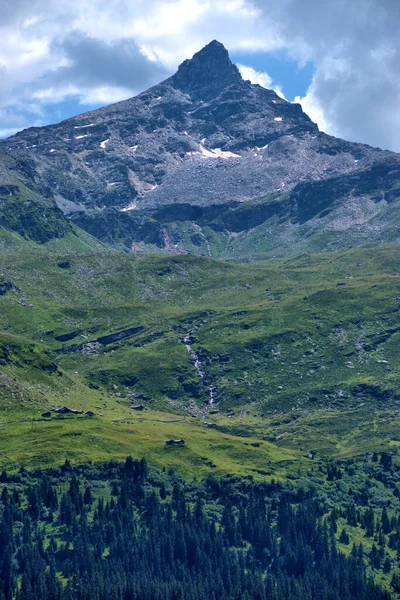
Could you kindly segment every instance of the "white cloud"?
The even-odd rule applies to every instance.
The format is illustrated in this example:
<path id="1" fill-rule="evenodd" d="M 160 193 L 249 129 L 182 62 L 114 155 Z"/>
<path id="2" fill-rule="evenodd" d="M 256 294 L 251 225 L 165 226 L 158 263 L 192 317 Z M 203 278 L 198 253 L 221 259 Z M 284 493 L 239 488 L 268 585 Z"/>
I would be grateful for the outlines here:
<path id="1" fill-rule="evenodd" d="M 39 89 L 32 92 L 31 97 L 36 101 L 41 102 L 44 104 L 49 104 L 58 103 L 64 100 L 69 96 L 75 96 L 80 94 L 81 90 L 76 86 L 72 85 L 68 85 L 61 88 L 53 87 L 48 87 L 44 89 Z"/>
<path id="2" fill-rule="evenodd" d="M 126 88 L 121 87 L 103 86 L 102 87 L 94 88 L 90 90 L 86 93 L 81 96 L 80 103 L 84 105 L 105 104 L 118 102 L 124 100 L 132 96 L 132 91 Z"/>
<path id="3" fill-rule="evenodd" d="M 280 86 L 274 88 L 275 93 L 281 98 L 285 100 L 287 100 L 287 99 Z"/>
<path id="4" fill-rule="evenodd" d="M 243 79 L 251 81 L 251 83 L 260 85 L 265 88 L 271 88 L 272 84 L 272 78 L 265 72 L 261 72 L 256 70 L 250 66 L 243 65 L 238 63 L 237 66 L 243 78 Z"/>
<path id="5" fill-rule="evenodd" d="M 267 72 L 259 71 L 250 66 L 241 64 L 237 64 L 237 66 L 243 78 L 243 79 L 251 81 L 251 83 L 260 85 L 265 88 L 269 89 L 273 89 L 278 96 L 283 99 L 287 100 L 281 88 L 281 87 L 275 85 L 272 79 Z"/>
<path id="6" fill-rule="evenodd" d="M 13 128 L 6 128 L 0 129 L 0 139 L 3 138 L 9 137 L 13 135 L 19 131 L 19 128 L 17 127 Z"/>
<path id="7" fill-rule="evenodd" d="M 331 131 L 332 133 L 334 126 L 330 123 L 327 120 L 323 110 L 316 97 L 310 92 L 303 97 L 296 96 L 294 100 L 295 103 L 300 103 L 302 107 L 304 112 L 311 118 L 311 120 L 317 124 L 320 130 L 326 132 Z"/>

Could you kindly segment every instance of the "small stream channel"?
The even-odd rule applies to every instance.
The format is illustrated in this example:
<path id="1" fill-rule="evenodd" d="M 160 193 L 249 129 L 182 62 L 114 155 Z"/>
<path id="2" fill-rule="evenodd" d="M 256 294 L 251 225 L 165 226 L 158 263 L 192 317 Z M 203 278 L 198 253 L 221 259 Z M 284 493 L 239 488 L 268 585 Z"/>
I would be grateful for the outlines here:
<path id="1" fill-rule="evenodd" d="M 191 345 L 190 342 L 190 335 L 191 331 L 187 331 L 184 337 L 183 341 L 191 357 L 192 357 L 195 368 L 197 371 L 204 386 L 205 373 L 202 368 L 202 365 L 198 355 Z M 209 399 L 206 405 L 202 411 L 202 415 L 205 419 L 209 412 L 213 407 L 215 402 L 215 394 L 213 385 L 209 385 L 205 387 L 207 387 Z"/>

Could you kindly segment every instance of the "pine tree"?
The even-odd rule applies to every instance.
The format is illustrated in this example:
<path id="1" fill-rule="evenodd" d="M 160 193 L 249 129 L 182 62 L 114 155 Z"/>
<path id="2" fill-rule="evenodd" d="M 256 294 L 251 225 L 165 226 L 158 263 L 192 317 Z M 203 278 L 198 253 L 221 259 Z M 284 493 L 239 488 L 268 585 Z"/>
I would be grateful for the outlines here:
<path id="1" fill-rule="evenodd" d="M 343 544 L 347 545 L 350 543 L 350 539 L 349 536 L 346 531 L 345 528 L 343 528 L 339 537 L 339 542 Z"/>

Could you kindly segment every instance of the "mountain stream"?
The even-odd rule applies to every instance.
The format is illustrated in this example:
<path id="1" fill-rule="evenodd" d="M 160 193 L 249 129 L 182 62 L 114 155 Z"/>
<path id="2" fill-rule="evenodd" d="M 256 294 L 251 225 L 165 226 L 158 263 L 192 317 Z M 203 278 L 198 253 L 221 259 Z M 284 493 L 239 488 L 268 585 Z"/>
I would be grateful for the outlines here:
<path id="1" fill-rule="evenodd" d="M 203 384 L 206 385 L 204 382 L 205 374 L 203 370 L 201 362 L 198 355 L 191 345 L 190 342 L 190 331 L 187 331 L 183 339 L 183 341 L 193 361 L 194 366 L 198 373 Z M 215 396 L 214 387 L 211 385 L 207 385 L 208 397 L 208 401 L 206 405 L 202 411 L 203 418 L 206 418 L 209 412 L 213 408 L 215 401 Z"/>

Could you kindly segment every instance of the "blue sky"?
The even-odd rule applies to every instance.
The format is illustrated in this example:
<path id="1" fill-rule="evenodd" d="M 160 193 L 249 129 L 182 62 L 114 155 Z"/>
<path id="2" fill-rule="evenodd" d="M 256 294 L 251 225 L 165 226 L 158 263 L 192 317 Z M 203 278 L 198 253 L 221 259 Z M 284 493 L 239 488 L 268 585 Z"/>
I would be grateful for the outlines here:
<path id="1" fill-rule="evenodd" d="M 290 57 L 285 51 L 248 53 L 246 52 L 235 51 L 231 53 L 231 58 L 233 62 L 250 66 L 258 72 L 266 72 L 271 77 L 273 86 L 281 89 L 287 99 L 292 102 L 298 96 L 302 97 L 306 95 L 308 89 L 312 81 L 313 75 L 315 68 L 312 62 L 302 65 Z"/>
<path id="2" fill-rule="evenodd" d="M 215 38 L 223 43 L 242 72 L 283 93 L 289 101 L 296 100 L 323 131 L 344 138 L 400 152 L 400 12 L 397 0 L 242 0 L 70 0 L 63 2 L 48 0 L 7 0 L 0 4 L 0 138 L 27 127 L 49 124 L 85 111 L 133 96 L 175 72 L 179 64 Z"/>

